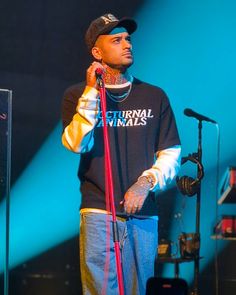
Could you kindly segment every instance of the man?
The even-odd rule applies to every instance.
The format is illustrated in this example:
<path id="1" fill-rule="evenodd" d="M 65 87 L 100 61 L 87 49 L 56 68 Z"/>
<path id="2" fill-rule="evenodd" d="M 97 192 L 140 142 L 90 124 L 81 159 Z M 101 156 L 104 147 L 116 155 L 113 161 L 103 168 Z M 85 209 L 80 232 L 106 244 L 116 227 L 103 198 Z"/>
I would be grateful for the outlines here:
<path id="1" fill-rule="evenodd" d="M 133 62 L 132 47 L 130 35 L 136 30 L 137 26 L 136 22 L 129 18 L 118 19 L 111 14 L 106 14 L 92 21 L 87 31 L 85 38 L 88 49 L 95 61 L 89 66 L 87 71 L 86 82 L 73 86 L 66 90 L 64 97 L 62 116 L 64 129 L 62 140 L 64 146 L 74 152 L 81 154 L 80 165 L 78 175 L 81 182 L 81 188 L 82 200 L 81 204 L 80 251 L 81 275 L 84 294 L 119 294 L 117 284 L 117 278 L 114 253 L 112 230 L 108 230 L 107 224 L 111 222 L 110 213 L 106 206 L 105 191 L 103 124 L 100 106 L 99 89 L 96 74 L 98 68 L 102 68 L 106 89 L 107 103 L 106 120 L 109 134 L 114 186 L 115 206 L 118 219 L 118 226 L 125 294 L 145 294 L 146 283 L 148 278 L 154 275 L 154 263 L 157 247 L 157 212 L 156 197 L 153 192 L 159 190 L 163 190 L 175 176 L 179 168 L 180 150 L 180 143 L 173 113 L 167 97 L 163 91 L 159 88 L 140 81 L 132 76 L 128 71 Z M 109 234 L 109 249 L 107 251 L 107 238 Z"/>

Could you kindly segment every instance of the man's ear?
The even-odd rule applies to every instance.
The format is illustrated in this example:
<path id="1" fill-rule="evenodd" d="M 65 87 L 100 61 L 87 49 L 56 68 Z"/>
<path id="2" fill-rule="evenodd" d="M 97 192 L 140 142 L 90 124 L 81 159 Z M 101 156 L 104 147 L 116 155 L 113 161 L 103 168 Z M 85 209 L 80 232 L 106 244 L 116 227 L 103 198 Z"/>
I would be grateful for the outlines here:
<path id="1" fill-rule="evenodd" d="M 102 60 L 102 56 L 100 48 L 96 47 L 93 47 L 91 52 L 92 52 L 93 57 L 97 60 L 99 61 Z"/>

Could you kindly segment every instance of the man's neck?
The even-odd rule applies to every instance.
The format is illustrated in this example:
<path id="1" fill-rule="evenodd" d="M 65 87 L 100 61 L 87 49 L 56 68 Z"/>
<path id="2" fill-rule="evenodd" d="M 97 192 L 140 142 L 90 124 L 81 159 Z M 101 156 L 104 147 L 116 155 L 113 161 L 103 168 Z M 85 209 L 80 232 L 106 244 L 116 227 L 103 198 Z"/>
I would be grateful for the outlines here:
<path id="1" fill-rule="evenodd" d="M 129 81 L 131 81 L 131 77 L 129 73 L 126 71 L 122 72 L 116 69 L 113 69 L 107 66 L 105 69 L 105 73 L 104 78 L 105 84 L 110 85 L 116 85 L 123 84 Z"/>

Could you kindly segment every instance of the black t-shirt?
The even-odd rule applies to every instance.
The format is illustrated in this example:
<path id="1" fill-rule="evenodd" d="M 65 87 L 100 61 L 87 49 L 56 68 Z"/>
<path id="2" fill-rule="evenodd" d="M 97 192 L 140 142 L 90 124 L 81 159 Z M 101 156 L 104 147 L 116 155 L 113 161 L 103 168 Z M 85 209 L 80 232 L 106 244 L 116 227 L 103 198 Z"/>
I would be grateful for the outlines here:
<path id="1" fill-rule="evenodd" d="M 148 84 L 136 79 L 134 79 L 131 91 L 129 95 L 125 100 L 118 102 L 114 101 L 107 96 L 107 111 L 106 115 L 109 135 L 114 189 L 115 204 L 117 212 L 123 213 L 123 208 L 120 203 L 129 187 L 136 182 L 138 177 L 146 170 L 150 168 L 154 162 L 154 156 L 157 151 L 165 149 L 174 145 L 180 144 L 178 133 L 174 116 L 168 99 L 163 90 L 158 87 Z M 81 189 L 82 197 L 81 208 L 91 208 L 106 209 L 105 198 L 104 155 L 103 132 L 103 125 L 101 111 L 98 116 L 98 122 L 94 130 L 94 143 L 93 147 L 89 152 L 81 154 L 80 167 L 79 165 L 78 175 L 81 182 Z M 67 89 L 64 95 L 63 109 L 62 116 L 64 129 L 70 123 L 75 112 L 78 101 L 82 94 L 84 89 L 84 82 L 73 86 Z M 157 208 L 154 194 L 149 194 L 139 215 L 157 215 Z"/>

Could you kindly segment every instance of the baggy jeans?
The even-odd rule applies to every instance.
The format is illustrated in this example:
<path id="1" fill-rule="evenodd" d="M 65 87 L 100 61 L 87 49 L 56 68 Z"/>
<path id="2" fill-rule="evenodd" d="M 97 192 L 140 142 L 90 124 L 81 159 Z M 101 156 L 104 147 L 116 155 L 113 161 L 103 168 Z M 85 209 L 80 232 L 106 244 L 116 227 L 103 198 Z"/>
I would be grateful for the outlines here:
<path id="1" fill-rule="evenodd" d="M 86 212 L 81 214 L 80 229 L 80 262 L 82 286 L 84 295 L 119 295 L 117 278 L 115 254 L 112 230 L 112 219 L 111 215 L 99 213 Z M 122 269 L 123 271 L 124 291 L 125 295 L 145 295 L 147 279 L 154 275 L 154 264 L 157 251 L 158 241 L 158 234 L 157 230 L 158 224 L 157 218 L 139 218 L 132 216 L 125 218 L 117 218 L 120 245 Z"/>

